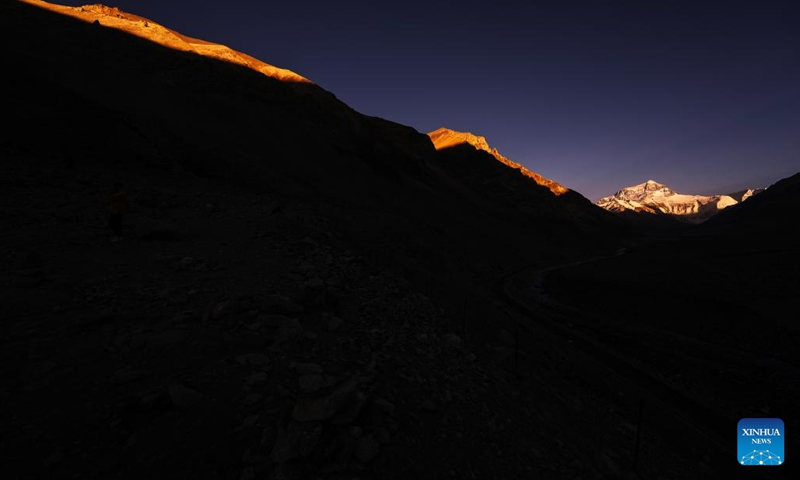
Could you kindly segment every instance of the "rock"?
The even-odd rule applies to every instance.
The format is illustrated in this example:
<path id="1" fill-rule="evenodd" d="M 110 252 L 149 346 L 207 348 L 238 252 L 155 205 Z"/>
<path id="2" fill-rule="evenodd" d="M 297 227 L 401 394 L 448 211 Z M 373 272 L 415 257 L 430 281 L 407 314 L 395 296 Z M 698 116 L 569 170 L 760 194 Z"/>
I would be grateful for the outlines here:
<path id="1" fill-rule="evenodd" d="M 293 321 L 292 317 L 282 314 L 261 314 L 257 316 L 256 321 L 260 327 L 266 327 L 271 328 L 276 330 L 287 324 L 291 323 Z"/>
<path id="2" fill-rule="evenodd" d="M 144 333 L 139 333 L 132 336 L 129 346 L 130 349 L 135 350 L 142 348 L 146 345 L 148 338 Z"/>
<path id="3" fill-rule="evenodd" d="M 269 314 L 288 314 L 299 313 L 303 308 L 297 305 L 288 297 L 281 295 L 273 294 L 265 297 L 258 302 L 258 308 L 262 313 Z"/>
<path id="4" fill-rule="evenodd" d="M 239 431 L 249 429 L 255 427 L 261 415 L 250 415 L 243 419 L 242 423 L 234 430 Z"/>
<path id="5" fill-rule="evenodd" d="M 389 444 L 391 441 L 391 435 L 388 429 L 381 427 L 377 427 L 374 434 L 376 439 L 383 445 Z"/>
<path id="6" fill-rule="evenodd" d="M 112 382 L 118 385 L 128 384 L 149 377 L 151 374 L 150 370 L 125 367 L 115 371 L 112 378 Z"/>
<path id="7" fill-rule="evenodd" d="M 323 451 L 323 457 L 331 459 L 333 462 L 324 467 L 326 471 L 341 471 L 345 468 L 355 452 L 356 444 L 357 439 L 352 434 L 346 430 L 341 430 L 325 447 Z"/>
<path id="8" fill-rule="evenodd" d="M 181 239 L 181 235 L 175 226 L 163 220 L 155 219 L 141 218 L 136 228 L 141 232 L 139 237 L 141 240 L 154 241 L 177 241 Z M 185 259 L 194 260 L 190 257 L 183 257 Z M 183 268 L 183 261 L 181 265 Z"/>
<path id="9" fill-rule="evenodd" d="M 273 343 L 272 347 L 276 347 L 290 342 L 302 336 L 303 330 L 299 320 L 295 319 L 289 319 L 289 321 L 278 328 L 277 337 Z"/>
<path id="10" fill-rule="evenodd" d="M 260 402 L 263 397 L 261 394 L 253 393 L 246 395 L 242 400 L 243 405 L 253 405 L 259 402 Z"/>
<path id="11" fill-rule="evenodd" d="M 157 391 L 153 392 L 147 393 L 140 397 L 140 402 L 143 406 L 147 408 L 151 408 L 155 406 L 165 398 L 163 391 Z"/>
<path id="12" fill-rule="evenodd" d="M 168 387 L 168 392 L 170 399 L 175 406 L 181 409 L 189 409 L 203 403 L 207 398 L 206 396 L 179 383 L 175 383 Z"/>
<path id="13" fill-rule="evenodd" d="M 268 426 L 263 429 L 260 441 L 261 445 L 272 445 L 275 443 L 277 436 L 277 430 L 270 426 Z"/>
<path id="14" fill-rule="evenodd" d="M 292 418 L 299 422 L 306 422 L 321 421 L 329 419 L 345 407 L 348 403 L 355 395 L 360 384 L 354 377 L 339 386 L 332 392 L 320 398 L 299 401 L 292 410 Z"/>
<path id="15" fill-rule="evenodd" d="M 146 349 L 149 350 L 159 350 L 168 348 L 185 341 L 186 337 L 186 331 L 174 329 L 156 333 L 147 338 Z"/>
<path id="16" fill-rule="evenodd" d="M 291 463 L 278 463 L 273 470 L 269 480 L 306 480 L 308 478 L 308 469 L 306 465 Z"/>
<path id="17" fill-rule="evenodd" d="M 381 398 L 374 401 L 375 406 L 384 413 L 389 415 L 393 415 L 395 411 L 395 405 L 387 400 L 382 398 Z"/>
<path id="18" fill-rule="evenodd" d="M 501 330 L 497 336 L 497 340 L 503 345 L 513 347 L 516 343 L 516 339 L 513 333 L 512 333 L 507 330 Z"/>
<path id="19" fill-rule="evenodd" d="M 304 286 L 310 289 L 320 291 L 324 289 L 326 285 L 322 279 L 318 277 L 313 277 L 304 283 Z"/>
<path id="20" fill-rule="evenodd" d="M 318 277 L 313 277 L 305 282 L 302 286 L 302 291 L 300 299 L 301 304 L 310 308 L 320 308 L 325 306 L 327 302 L 327 289 L 324 281 Z"/>
<path id="21" fill-rule="evenodd" d="M 271 460 L 276 463 L 282 463 L 311 455 L 319 440 L 322 434 L 323 429 L 322 424 L 315 422 L 302 423 L 293 421 L 290 421 L 285 430 L 280 428 L 277 438 L 270 455 Z"/>
<path id="22" fill-rule="evenodd" d="M 269 215 L 284 215 L 285 213 L 280 205 L 274 202 L 268 205 L 265 209 L 265 210 L 268 214 Z"/>
<path id="23" fill-rule="evenodd" d="M 487 345 L 486 347 L 487 351 L 486 356 L 487 360 L 491 363 L 500 364 L 506 361 L 511 358 L 515 351 L 511 348 L 504 346 Z"/>
<path id="24" fill-rule="evenodd" d="M 381 446 L 377 439 L 371 434 L 370 434 L 359 437 L 356 442 L 355 455 L 362 463 L 369 463 L 380 451 Z"/>
<path id="25" fill-rule="evenodd" d="M 310 374 L 299 377 L 298 381 L 301 391 L 305 393 L 313 393 L 319 390 L 323 384 L 324 380 L 323 376 L 319 374 Z"/>
<path id="26" fill-rule="evenodd" d="M 313 249 L 311 250 L 318 248 L 319 244 L 312 238 L 308 236 L 306 236 L 301 240 L 301 244 L 308 248 Z"/>
<path id="27" fill-rule="evenodd" d="M 237 362 L 242 365 L 246 365 L 262 367 L 268 365 L 270 360 L 268 356 L 263 354 L 255 353 L 246 354 L 240 355 L 236 357 Z"/>
<path id="28" fill-rule="evenodd" d="M 44 281 L 44 277 L 43 272 L 35 272 L 31 273 L 21 272 L 17 272 L 14 282 L 14 286 L 18 288 L 35 288 L 41 285 Z"/>
<path id="29" fill-rule="evenodd" d="M 246 384 L 252 386 L 257 386 L 266 384 L 268 378 L 266 372 L 260 371 L 247 376 L 245 379 Z"/>
<path id="30" fill-rule="evenodd" d="M 608 451 L 604 452 L 595 452 L 592 457 L 595 468 L 603 475 L 603 478 L 617 480 L 621 479 L 621 470 L 615 461 L 611 457 Z"/>
<path id="31" fill-rule="evenodd" d="M 301 375 L 319 374 L 323 372 L 322 367 L 317 364 L 313 363 L 304 363 L 294 362 L 290 364 L 290 369 Z"/>
<path id="32" fill-rule="evenodd" d="M 23 267 L 16 271 L 16 276 L 14 282 L 14 286 L 21 288 L 36 288 L 44 282 L 44 270 L 42 256 L 37 251 L 32 251 L 27 254 L 22 266 Z"/>
<path id="33" fill-rule="evenodd" d="M 242 472 L 239 478 L 239 480 L 255 480 L 256 476 L 255 468 L 251 467 L 245 467 Z"/>
<path id="34" fill-rule="evenodd" d="M 195 263 L 195 259 L 192 257 L 187 257 L 189 256 L 181 258 L 181 259 L 179 263 L 179 267 L 182 269 L 191 269 L 191 268 Z"/>
<path id="35" fill-rule="evenodd" d="M 43 461 L 43 467 L 50 468 L 62 462 L 66 457 L 61 447 L 57 447 L 54 452 Z"/>
<path id="36" fill-rule="evenodd" d="M 266 348 L 274 343 L 276 337 L 274 333 L 257 331 L 251 331 L 243 332 L 243 331 L 230 336 L 231 342 L 235 342 L 236 344 L 251 348 Z"/>
<path id="37" fill-rule="evenodd" d="M 220 320 L 234 313 L 235 307 L 235 303 L 231 300 L 223 300 L 223 301 L 213 304 L 207 313 L 207 317 L 212 320 Z"/>
<path id="38" fill-rule="evenodd" d="M 451 333 L 449 333 L 444 336 L 445 343 L 446 342 L 449 344 L 454 346 L 458 346 L 462 344 L 462 340 L 458 335 Z"/>
<path id="39" fill-rule="evenodd" d="M 430 411 L 435 411 L 437 408 L 436 404 L 433 401 L 429 400 L 425 400 L 422 404 L 421 406 L 423 410 Z"/>
<path id="40" fill-rule="evenodd" d="M 356 392 L 351 399 L 341 411 L 331 418 L 331 423 L 338 425 L 348 425 L 355 421 L 358 418 L 367 402 L 367 397 L 361 392 Z"/>
<path id="41" fill-rule="evenodd" d="M 334 332 L 339 331 L 344 324 L 344 321 L 340 318 L 335 316 L 331 316 L 327 321 L 326 326 L 329 331 Z"/>

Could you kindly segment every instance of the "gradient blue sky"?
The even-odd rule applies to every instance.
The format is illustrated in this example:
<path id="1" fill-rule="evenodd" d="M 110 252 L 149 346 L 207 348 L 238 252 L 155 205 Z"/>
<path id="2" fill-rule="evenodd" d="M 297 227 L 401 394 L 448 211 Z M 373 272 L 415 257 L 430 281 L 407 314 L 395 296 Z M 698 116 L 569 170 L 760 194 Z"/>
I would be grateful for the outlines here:
<path id="1" fill-rule="evenodd" d="M 536 2 L 409 0 L 389 4 L 363 0 L 254 2 L 239 0 L 115 0 L 107 4 L 144 17 L 189 36 L 220 43 L 274 65 L 292 70 L 320 85 L 359 112 L 392 120 L 426 133 L 442 126 L 483 136 L 505 156 L 594 200 L 652 178 L 682 193 L 712 194 L 768 185 L 800 171 L 800 3 L 794 0 L 712 1 L 698 0 L 560 1 Z M 76 6 L 94 2 L 63 0 L 50 3 Z"/>

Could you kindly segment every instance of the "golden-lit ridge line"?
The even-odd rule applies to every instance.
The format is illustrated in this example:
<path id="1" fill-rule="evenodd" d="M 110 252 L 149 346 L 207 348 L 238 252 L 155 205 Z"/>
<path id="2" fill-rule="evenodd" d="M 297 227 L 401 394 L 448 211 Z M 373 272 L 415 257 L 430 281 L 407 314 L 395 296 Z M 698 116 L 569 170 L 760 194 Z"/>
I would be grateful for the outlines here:
<path id="1" fill-rule="evenodd" d="M 468 132 L 460 132 L 442 127 L 428 134 L 437 150 L 440 150 L 463 144 L 468 144 L 480 150 L 485 151 L 502 163 L 518 171 L 523 175 L 533 180 L 538 184 L 547 188 L 556 195 L 560 195 L 570 191 L 567 188 L 532 171 L 500 154 L 496 148 L 490 147 L 485 138 Z"/>
<path id="2" fill-rule="evenodd" d="M 304 77 L 292 71 L 274 66 L 220 44 L 192 38 L 181 34 L 143 17 L 125 12 L 116 7 L 110 7 L 100 4 L 93 4 L 76 7 L 65 6 L 51 3 L 41 0 L 17 0 L 28 4 L 90 23 L 97 21 L 104 27 L 114 28 L 176 50 L 191 52 L 207 57 L 243 66 L 259 72 L 269 77 L 288 82 L 314 83 Z"/>

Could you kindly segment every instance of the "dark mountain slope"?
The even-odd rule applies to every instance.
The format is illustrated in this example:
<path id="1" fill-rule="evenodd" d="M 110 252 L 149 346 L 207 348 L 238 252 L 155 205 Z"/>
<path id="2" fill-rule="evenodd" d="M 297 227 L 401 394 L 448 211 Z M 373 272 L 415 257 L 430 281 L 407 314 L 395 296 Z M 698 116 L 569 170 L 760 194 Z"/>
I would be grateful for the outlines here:
<path id="1" fill-rule="evenodd" d="M 470 189 L 472 195 L 483 202 L 500 215 L 517 222 L 530 222 L 545 232 L 550 232 L 568 241 L 582 234 L 615 236 L 630 230 L 629 224 L 616 216 L 596 206 L 577 192 L 561 187 L 562 191 L 556 194 L 547 186 L 539 183 L 519 170 L 497 160 L 494 155 L 467 143 L 462 143 L 437 150 L 437 165 L 447 174 Z"/>
<path id="2" fill-rule="evenodd" d="M 756 237 L 762 236 L 789 239 L 796 238 L 800 229 L 797 225 L 800 220 L 800 172 L 792 176 L 782 179 L 746 201 L 724 210 L 705 224 L 704 232 L 716 232 L 730 234 L 744 234 Z"/>
<path id="3" fill-rule="evenodd" d="M 167 47 L 109 27 L 130 17 L 140 31 L 179 43 L 187 40 L 133 15 L 93 4 L 84 14 L 98 16 L 99 24 L 87 23 L 21 2 L 0 2 L 0 35 L 7 66 L 0 80 L 9 127 L 0 132 L 0 222 L 0 288 L 2 356 L 3 450 L 14 478 L 404 478 L 514 478 L 530 476 L 573 478 L 626 467 L 628 460 L 597 448 L 610 433 L 620 440 L 628 434 L 613 418 L 599 422 L 597 412 L 610 410 L 606 384 L 570 386 L 563 372 L 600 379 L 596 366 L 569 358 L 567 342 L 534 328 L 520 333 L 518 357 L 512 356 L 514 317 L 499 307 L 488 286 L 507 271 L 531 263 L 551 263 L 615 246 L 615 237 L 574 236 L 573 219 L 536 215 L 479 193 L 444 169 L 429 138 L 409 127 L 357 113 L 323 89 L 285 73 L 277 79 L 245 66 Z M 131 194 L 123 241 L 109 243 L 106 204 L 99 199 L 114 180 L 123 180 Z M 554 431 L 577 452 L 569 458 L 530 462 L 549 453 Z"/>
<path id="4" fill-rule="evenodd" d="M 274 192 L 307 203 L 312 202 L 349 212 L 339 216 L 340 228 L 359 243 L 393 255 L 395 264 L 410 261 L 397 237 L 413 238 L 419 254 L 429 259 L 453 256 L 452 263 L 463 265 L 466 258 L 493 264 L 527 261 L 495 246 L 519 241 L 520 248 L 553 246 L 553 234 L 562 242 L 592 244 L 598 240 L 571 236 L 593 223 L 607 232 L 602 220 L 586 213 L 573 200 L 568 208 L 555 207 L 554 198 L 534 192 L 525 193 L 521 218 L 507 222 L 508 202 L 487 203 L 482 193 L 469 194 L 453 179 L 453 168 L 445 172 L 432 162 L 436 153 L 428 137 L 409 127 L 356 112 L 314 83 L 281 81 L 248 68 L 183 51 L 176 51 L 103 25 L 106 17 L 99 17 L 99 24 L 86 23 L 18 2 L 4 3 L 3 37 L 12 74 L 3 77 L 4 91 L 13 92 L 6 112 L 16 120 L 2 136 L 3 148 L 59 159 L 77 168 L 89 163 L 119 170 L 149 168 L 172 173 L 182 171 Z M 114 19 L 128 15 L 111 9 Z M 538 211 L 530 223 L 523 217 Z"/>

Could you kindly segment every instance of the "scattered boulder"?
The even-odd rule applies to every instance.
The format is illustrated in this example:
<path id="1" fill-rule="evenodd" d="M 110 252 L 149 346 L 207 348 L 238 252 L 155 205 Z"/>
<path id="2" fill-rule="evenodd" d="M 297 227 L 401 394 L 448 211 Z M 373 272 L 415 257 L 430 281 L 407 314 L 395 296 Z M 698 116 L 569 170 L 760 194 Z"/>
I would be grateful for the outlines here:
<path id="1" fill-rule="evenodd" d="M 289 366 L 292 370 L 301 375 L 319 374 L 323 372 L 322 367 L 317 364 L 313 363 L 294 362 Z"/>
<path id="2" fill-rule="evenodd" d="M 354 453 L 357 459 L 364 463 L 368 463 L 376 457 L 380 451 L 381 447 L 380 442 L 371 434 L 361 436 L 357 439 Z"/>
<path id="3" fill-rule="evenodd" d="M 236 357 L 237 362 L 242 365 L 246 365 L 259 367 L 263 367 L 268 365 L 270 361 L 268 356 L 263 354 L 255 353 L 250 353 L 248 354 L 243 354 Z"/>
<path id="4" fill-rule="evenodd" d="M 333 391 L 325 396 L 308 400 L 300 400 L 294 407 L 292 411 L 292 417 L 295 421 L 302 422 L 308 422 L 328 420 L 344 408 L 356 394 L 359 387 L 359 383 L 356 378 L 352 378 L 344 382 Z"/>
<path id="5" fill-rule="evenodd" d="M 296 314 L 302 312 L 303 308 L 295 303 L 293 300 L 286 296 L 277 294 L 272 294 L 264 297 L 257 301 L 257 307 L 260 312 L 267 314 Z"/>
<path id="6" fill-rule="evenodd" d="M 313 374 L 303 375 L 298 378 L 298 382 L 300 389 L 303 393 L 313 393 L 319 390 L 322 386 L 324 382 L 324 377 L 319 374 L 315 373 Z"/>
<path id="7" fill-rule="evenodd" d="M 266 384 L 268 377 L 266 372 L 260 371 L 247 376 L 245 380 L 246 384 L 252 386 L 257 386 Z"/>
<path id="8" fill-rule="evenodd" d="M 174 383 L 168 387 L 168 394 L 173 405 L 182 410 L 189 409 L 200 405 L 209 399 L 208 397 L 179 383 Z"/>
<path id="9" fill-rule="evenodd" d="M 124 367 L 115 371 L 112 377 L 112 383 L 119 385 L 129 384 L 143 379 L 148 377 L 152 374 L 149 370 L 145 369 L 126 367 Z"/>
<path id="10" fill-rule="evenodd" d="M 276 463 L 283 463 L 300 458 L 310 456 L 317 445 L 322 435 L 323 427 L 321 423 L 315 422 L 302 422 L 290 421 L 285 429 L 279 429 L 277 439 L 270 454 L 271 460 Z"/>
<path id="11" fill-rule="evenodd" d="M 35 288 L 39 286 L 43 283 L 45 278 L 43 261 L 41 255 L 35 251 L 31 251 L 26 256 L 20 269 L 17 270 L 14 282 L 14 286 L 21 288 Z"/>
<path id="12" fill-rule="evenodd" d="M 354 422 L 360 415 L 367 402 L 367 396 L 361 391 L 355 393 L 345 406 L 334 416 L 330 420 L 333 425 L 348 425 Z"/>

